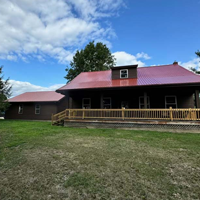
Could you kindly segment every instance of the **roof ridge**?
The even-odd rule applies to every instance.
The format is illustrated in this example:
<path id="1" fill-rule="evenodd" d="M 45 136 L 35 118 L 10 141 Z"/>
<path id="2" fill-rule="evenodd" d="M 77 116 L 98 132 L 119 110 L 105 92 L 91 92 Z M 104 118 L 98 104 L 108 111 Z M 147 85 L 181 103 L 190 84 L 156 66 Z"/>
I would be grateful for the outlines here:
<path id="1" fill-rule="evenodd" d="M 175 66 L 177 65 L 171 64 L 167 64 L 163 65 L 158 65 L 152 66 L 138 67 L 139 68 L 148 68 L 159 67 L 170 66 L 174 65 Z"/>
<path id="2" fill-rule="evenodd" d="M 150 66 L 138 67 L 139 68 L 147 68 L 152 67 L 150 68 L 156 67 L 160 67 L 169 66 L 173 66 L 171 65 L 177 66 L 173 64 L 165 64 L 161 65 Z M 81 72 L 78 76 L 82 73 L 93 73 L 98 72 L 111 71 L 111 69 L 107 69 L 109 70 L 95 71 Z M 132 65 L 128 65 L 126 66 L 130 66 Z M 119 66 L 114 66 L 117 67 Z M 180 66 L 180 65 L 179 64 L 179 66 Z M 73 78 L 73 80 L 74 80 L 74 79 Z M 71 83 L 71 82 L 70 81 L 70 83 Z"/>
<path id="3" fill-rule="evenodd" d="M 54 92 L 56 91 L 48 90 L 50 91 L 46 90 L 48 91 L 45 90 L 43 91 L 36 91 L 26 92 L 24 93 L 28 93 L 41 92 Z"/>
<path id="4" fill-rule="evenodd" d="M 91 73 L 98 72 L 111 71 L 111 69 L 107 69 L 109 70 L 96 71 L 84 72 L 80 72 L 83 73 Z"/>
<path id="5" fill-rule="evenodd" d="M 150 68 L 157 67 L 171 66 L 175 64 L 164 64 L 162 65 L 151 66 L 137 67 L 140 68 L 147 68 L 152 67 Z M 112 69 L 107 69 L 109 70 L 96 71 L 82 72 L 80 73 L 87 73 L 98 72 L 109 71 Z M 132 65 L 128 65 L 126 66 L 130 66 Z M 114 66 L 117 67 L 118 67 L 118 66 Z M 119 66 L 119 67 L 120 67 L 121 66 Z"/>
<path id="6" fill-rule="evenodd" d="M 21 93 L 20 96 L 21 94 L 32 93 L 42 93 L 53 92 L 57 93 L 54 89 L 53 91 L 51 90 L 47 91 L 34 91 Z"/>

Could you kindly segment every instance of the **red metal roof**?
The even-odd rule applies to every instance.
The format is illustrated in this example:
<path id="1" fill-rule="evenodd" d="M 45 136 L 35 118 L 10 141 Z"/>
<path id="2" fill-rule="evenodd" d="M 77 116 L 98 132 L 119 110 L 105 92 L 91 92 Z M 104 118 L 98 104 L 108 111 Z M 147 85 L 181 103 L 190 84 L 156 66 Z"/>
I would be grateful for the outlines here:
<path id="1" fill-rule="evenodd" d="M 197 75 L 190 71 L 176 64 L 172 64 L 174 65 L 167 65 L 148 67 L 141 67 L 137 69 L 138 74 L 138 78 L 136 79 L 122 79 L 112 80 L 111 77 L 111 70 L 106 71 L 88 72 L 83 72 L 80 74 L 68 84 L 58 89 L 58 91 L 76 89 L 82 89 L 101 88 L 124 87 L 144 86 L 155 85 L 164 85 L 179 84 L 200 83 L 200 75 Z"/>
<path id="2" fill-rule="evenodd" d="M 64 95 L 57 93 L 54 91 L 44 91 L 40 92 L 27 92 L 17 96 L 8 100 L 10 102 L 56 102 L 62 99 L 63 97 L 64 99 Z"/>

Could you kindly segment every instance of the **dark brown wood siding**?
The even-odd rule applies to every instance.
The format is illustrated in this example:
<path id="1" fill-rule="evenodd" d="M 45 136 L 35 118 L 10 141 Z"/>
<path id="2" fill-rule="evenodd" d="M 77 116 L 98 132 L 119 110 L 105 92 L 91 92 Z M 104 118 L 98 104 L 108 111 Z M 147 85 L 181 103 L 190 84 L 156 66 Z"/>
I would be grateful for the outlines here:
<path id="1" fill-rule="evenodd" d="M 57 103 L 57 108 L 58 108 L 57 112 L 60 112 L 68 108 L 68 104 L 67 97 L 64 98 L 58 102 Z"/>
<path id="2" fill-rule="evenodd" d="M 5 118 L 8 119 L 16 119 L 33 120 L 50 120 L 51 118 L 52 113 L 55 114 L 58 112 L 58 105 L 55 103 L 47 103 L 41 102 L 43 103 L 12 103 L 8 110 L 6 111 Z M 40 114 L 35 114 L 35 104 L 40 104 L 41 107 Z M 19 105 L 22 104 L 23 106 L 23 114 L 18 114 Z"/>
<path id="3" fill-rule="evenodd" d="M 177 102 L 180 108 L 194 108 L 195 104 L 193 96 L 193 94 L 188 94 L 186 95 L 182 95 L 178 96 Z"/>
<path id="4" fill-rule="evenodd" d="M 137 78 L 137 68 L 127 68 L 128 72 L 128 78 Z M 120 70 L 122 69 L 112 69 L 112 79 L 120 79 Z"/>

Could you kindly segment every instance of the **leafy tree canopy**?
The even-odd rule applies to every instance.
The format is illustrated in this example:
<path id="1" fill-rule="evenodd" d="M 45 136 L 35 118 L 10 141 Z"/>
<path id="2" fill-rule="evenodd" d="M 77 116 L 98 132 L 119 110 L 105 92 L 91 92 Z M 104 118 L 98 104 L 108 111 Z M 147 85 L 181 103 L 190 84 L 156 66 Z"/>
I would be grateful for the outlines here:
<path id="1" fill-rule="evenodd" d="M 190 68 L 194 73 L 199 74 L 200 74 L 200 71 L 193 67 Z M 196 51 L 198 52 L 195 52 L 198 57 L 200 58 L 200 51 Z"/>
<path id="2" fill-rule="evenodd" d="M 100 42 L 99 42 L 95 44 L 94 41 L 88 44 L 85 48 L 79 51 L 79 49 L 76 53 L 73 58 L 72 62 L 70 63 L 71 67 L 67 67 L 66 69 L 67 75 L 64 77 L 68 80 L 66 81 L 69 82 L 82 72 L 99 71 L 107 70 L 111 67 L 115 66 L 115 59 L 106 45 Z"/>
<path id="3" fill-rule="evenodd" d="M 200 51 L 196 51 L 198 52 L 195 52 L 198 57 L 200 57 Z"/>
<path id="4" fill-rule="evenodd" d="M 3 80 L 3 68 L 1 65 L 0 70 L 0 112 L 2 112 L 7 111 L 5 110 L 9 107 L 9 103 L 5 101 L 10 97 L 11 93 L 11 88 L 12 88 L 9 83 L 9 79 L 5 80 Z"/>

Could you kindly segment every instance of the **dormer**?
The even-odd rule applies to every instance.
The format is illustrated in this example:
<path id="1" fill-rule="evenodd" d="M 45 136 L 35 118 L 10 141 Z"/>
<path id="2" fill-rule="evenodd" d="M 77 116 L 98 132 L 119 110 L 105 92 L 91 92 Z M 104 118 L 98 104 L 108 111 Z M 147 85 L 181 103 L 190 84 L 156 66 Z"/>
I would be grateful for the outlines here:
<path id="1" fill-rule="evenodd" d="M 112 72 L 112 77 L 113 81 L 115 79 L 130 79 L 137 78 L 137 69 L 138 65 L 130 65 L 126 66 L 121 66 L 113 67 L 111 68 Z"/>

